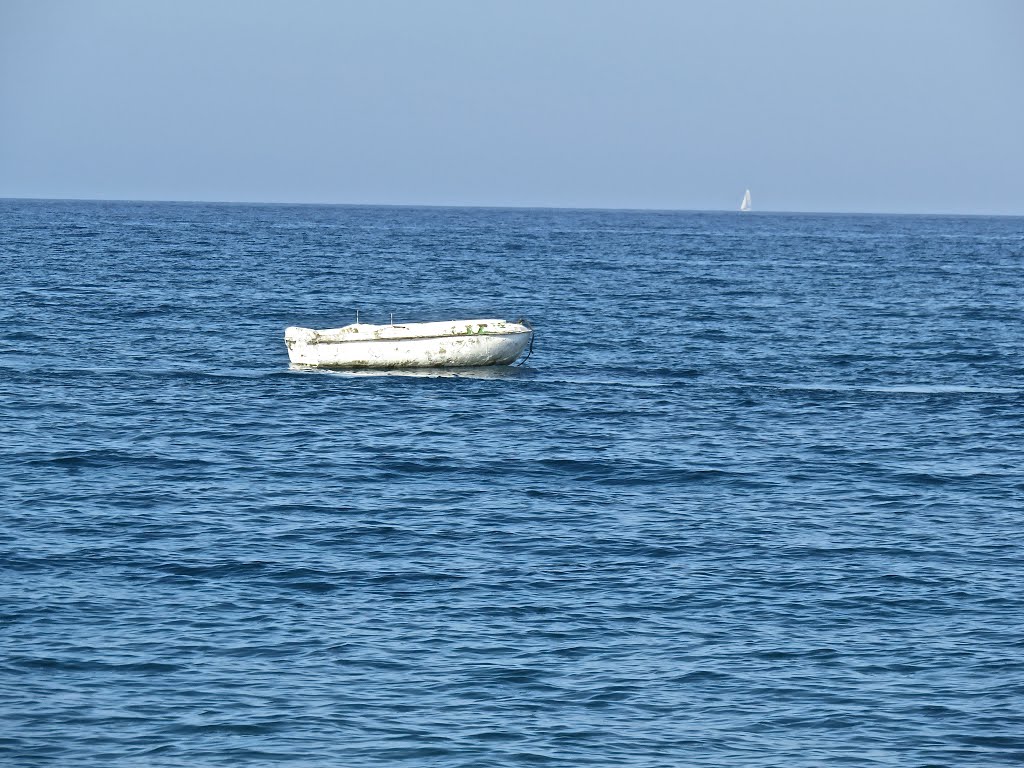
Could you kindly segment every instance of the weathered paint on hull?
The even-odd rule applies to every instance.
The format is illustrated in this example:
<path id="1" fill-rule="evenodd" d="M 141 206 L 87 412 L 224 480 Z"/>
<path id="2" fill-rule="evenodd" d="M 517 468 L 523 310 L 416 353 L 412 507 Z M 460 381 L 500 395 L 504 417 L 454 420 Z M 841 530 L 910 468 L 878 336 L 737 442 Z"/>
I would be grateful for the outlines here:
<path id="1" fill-rule="evenodd" d="M 472 332 L 448 335 L 407 338 L 356 338 L 360 336 L 386 335 L 394 332 L 391 327 L 363 326 L 320 332 L 302 328 L 287 328 L 285 335 L 290 360 L 293 365 L 327 368 L 400 368 L 467 367 L 511 364 L 525 351 L 533 335 L 528 328 L 514 324 L 501 324 L 507 333 L 490 332 L 485 322 L 483 330 L 478 323 Z M 422 324 L 407 327 L 412 330 L 427 327 Z"/>

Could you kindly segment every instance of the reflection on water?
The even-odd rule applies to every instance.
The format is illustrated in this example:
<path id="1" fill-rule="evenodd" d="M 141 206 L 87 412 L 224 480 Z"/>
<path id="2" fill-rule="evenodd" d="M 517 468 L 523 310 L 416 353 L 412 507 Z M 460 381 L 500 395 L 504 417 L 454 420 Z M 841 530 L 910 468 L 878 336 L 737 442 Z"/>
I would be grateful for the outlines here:
<path id="1" fill-rule="evenodd" d="M 439 368 L 400 368 L 380 369 L 366 368 L 334 369 L 315 367 L 296 364 L 289 364 L 289 370 L 297 372 L 349 377 L 379 377 L 394 376 L 428 378 L 465 378 L 493 380 L 498 379 L 514 379 L 532 376 L 536 370 L 526 367 L 504 366 L 457 367 Z"/>

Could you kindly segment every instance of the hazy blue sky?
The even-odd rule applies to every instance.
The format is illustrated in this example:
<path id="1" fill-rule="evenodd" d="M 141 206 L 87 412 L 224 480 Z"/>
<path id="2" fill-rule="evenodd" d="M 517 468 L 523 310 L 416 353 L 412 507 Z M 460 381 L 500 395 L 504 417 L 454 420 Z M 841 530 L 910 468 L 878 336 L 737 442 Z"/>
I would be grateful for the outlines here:
<path id="1" fill-rule="evenodd" d="M 1024 213 L 1024 3 L 1013 0 L 821 0 L 619 0 L 287 0 L 0 0 L 0 196 L 147 199 L 711 209 L 736 208 L 746 186 L 761 210 Z"/>

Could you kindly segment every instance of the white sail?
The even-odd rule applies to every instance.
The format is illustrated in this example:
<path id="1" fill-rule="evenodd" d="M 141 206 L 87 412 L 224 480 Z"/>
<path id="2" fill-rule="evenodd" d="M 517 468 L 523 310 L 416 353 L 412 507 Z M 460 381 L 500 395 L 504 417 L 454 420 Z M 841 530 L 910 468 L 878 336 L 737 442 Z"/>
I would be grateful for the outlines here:
<path id="1" fill-rule="evenodd" d="M 751 211 L 751 196 L 750 191 L 751 190 L 747 189 L 743 197 L 739 211 Z"/>

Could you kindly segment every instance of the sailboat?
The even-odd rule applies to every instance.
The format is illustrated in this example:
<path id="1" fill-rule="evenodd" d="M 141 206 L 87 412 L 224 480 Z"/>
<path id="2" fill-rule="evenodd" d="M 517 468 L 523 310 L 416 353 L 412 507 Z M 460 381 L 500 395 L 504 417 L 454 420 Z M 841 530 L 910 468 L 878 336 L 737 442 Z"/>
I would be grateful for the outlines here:
<path id="1" fill-rule="evenodd" d="M 750 191 L 751 190 L 747 189 L 743 197 L 739 210 L 742 212 L 746 212 L 751 210 L 751 196 Z"/>

